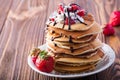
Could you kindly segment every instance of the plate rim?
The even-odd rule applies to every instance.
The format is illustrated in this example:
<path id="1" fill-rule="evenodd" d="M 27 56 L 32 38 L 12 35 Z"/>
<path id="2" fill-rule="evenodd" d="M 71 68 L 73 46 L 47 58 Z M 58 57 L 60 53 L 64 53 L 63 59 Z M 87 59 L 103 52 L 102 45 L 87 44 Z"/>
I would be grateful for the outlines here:
<path id="1" fill-rule="evenodd" d="M 31 68 L 35 71 L 39 73 L 40 74 L 52 77 L 66 78 L 72 78 L 79 77 L 83 77 L 95 74 L 105 70 L 108 68 L 114 63 L 115 59 L 115 53 L 112 48 L 108 45 L 104 43 L 103 42 L 103 46 L 108 47 L 110 50 L 111 48 L 112 53 L 113 54 L 111 54 L 113 58 L 112 57 L 112 61 L 108 63 L 103 67 L 97 70 L 90 72 L 82 74 L 78 74 L 80 73 L 74 75 L 70 74 L 66 75 L 61 75 L 48 73 L 40 71 L 39 71 L 33 63 L 31 59 L 31 56 L 29 55 L 27 60 L 28 62 L 28 64 L 30 67 Z M 48 45 L 44 44 L 40 46 L 38 46 L 38 48 L 45 47 Z M 32 66 L 33 65 L 35 66 Z M 71 77 L 71 75 L 72 75 L 72 76 Z"/>

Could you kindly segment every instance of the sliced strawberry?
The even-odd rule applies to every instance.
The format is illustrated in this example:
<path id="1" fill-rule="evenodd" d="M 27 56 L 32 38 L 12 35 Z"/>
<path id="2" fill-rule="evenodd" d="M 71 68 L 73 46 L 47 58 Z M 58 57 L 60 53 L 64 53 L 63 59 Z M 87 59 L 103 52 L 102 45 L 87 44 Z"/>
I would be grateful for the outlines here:
<path id="1" fill-rule="evenodd" d="M 75 24 L 75 21 L 74 20 L 70 18 L 70 24 Z M 68 19 L 67 17 L 65 20 L 65 24 L 68 25 L 69 24 Z"/>
<path id="2" fill-rule="evenodd" d="M 70 4 L 71 8 L 70 10 L 73 12 L 74 12 L 81 9 L 80 6 L 79 6 L 76 4 Z"/>
<path id="3" fill-rule="evenodd" d="M 64 10 L 63 5 L 61 3 L 58 7 L 58 13 L 61 14 L 61 12 L 65 11 Z"/>
<path id="4" fill-rule="evenodd" d="M 30 53 L 32 58 L 33 63 L 35 64 L 36 60 L 38 56 L 41 51 L 39 48 L 36 48 L 32 49 Z"/>
<path id="5" fill-rule="evenodd" d="M 105 36 L 106 34 L 106 36 L 113 35 L 115 33 L 114 29 L 111 24 L 107 24 L 104 28 L 103 32 Z"/>
<path id="6" fill-rule="evenodd" d="M 56 20 L 53 18 L 49 18 L 51 19 L 49 20 L 54 22 Z"/>
<path id="7" fill-rule="evenodd" d="M 53 57 L 47 55 L 47 52 L 43 51 L 42 50 L 38 57 L 35 63 L 36 67 L 41 71 L 49 73 L 53 70 L 54 66 L 54 61 Z"/>
<path id="8" fill-rule="evenodd" d="M 77 13 L 77 15 L 82 16 L 86 15 L 85 14 L 85 10 L 83 8 L 81 11 L 80 9 Z"/>

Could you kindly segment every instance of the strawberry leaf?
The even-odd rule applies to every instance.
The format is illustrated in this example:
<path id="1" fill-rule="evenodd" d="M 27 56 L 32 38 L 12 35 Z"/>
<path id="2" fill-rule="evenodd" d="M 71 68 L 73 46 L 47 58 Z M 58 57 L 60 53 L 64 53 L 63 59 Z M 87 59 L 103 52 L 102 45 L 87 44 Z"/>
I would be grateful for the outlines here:
<path id="1" fill-rule="evenodd" d="M 46 57 L 47 53 L 44 49 L 43 51 L 41 51 L 39 55 L 41 59 L 44 59 Z"/>

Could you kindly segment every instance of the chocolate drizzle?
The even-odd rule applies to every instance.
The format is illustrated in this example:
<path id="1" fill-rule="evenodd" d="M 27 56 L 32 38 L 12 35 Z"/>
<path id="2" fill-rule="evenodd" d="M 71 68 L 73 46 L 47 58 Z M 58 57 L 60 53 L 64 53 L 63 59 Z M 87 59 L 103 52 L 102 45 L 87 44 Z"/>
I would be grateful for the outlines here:
<path id="1" fill-rule="evenodd" d="M 73 37 L 69 36 L 69 43 L 73 43 L 72 38 Z"/>
<path id="2" fill-rule="evenodd" d="M 64 29 L 65 23 L 66 15 L 64 13 L 64 21 L 62 29 L 63 27 Z"/>
<path id="3" fill-rule="evenodd" d="M 57 45 L 55 42 L 54 44 L 55 48 Z"/>
<path id="4" fill-rule="evenodd" d="M 52 36 L 51 41 L 54 41 L 54 38 Z"/>
<path id="5" fill-rule="evenodd" d="M 56 32 L 52 30 L 51 32 L 52 34 Z"/>
<path id="6" fill-rule="evenodd" d="M 67 8 L 68 20 L 68 30 L 71 30 L 70 18 L 70 16 L 68 8 Z"/>
<path id="7" fill-rule="evenodd" d="M 52 41 L 54 41 L 54 39 L 62 37 L 62 32 L 60 35 L 56 37 L 52 37 L 51 40 Z"/>
<path id="8" fill-rule="evenodd" d="M 87 24 L 81 21 L 77 18 L 77 20 L 81 23 L 85 25 L 87 25 Z"/>
<path id="9" fill-rule="evenodd" d="M 74 51 L 73 47 L 70 47 L 71 54 L 73 51 L 74 53 Z"/>
<path id="10" fill-rule="evenodd" d="M 55 21 L 53 25 L 54 26 L 58 23 Z"/>
<path id="11" fill-rule="evenodd" d="M 46 26 L 49 27 L 49 25 Z"/>

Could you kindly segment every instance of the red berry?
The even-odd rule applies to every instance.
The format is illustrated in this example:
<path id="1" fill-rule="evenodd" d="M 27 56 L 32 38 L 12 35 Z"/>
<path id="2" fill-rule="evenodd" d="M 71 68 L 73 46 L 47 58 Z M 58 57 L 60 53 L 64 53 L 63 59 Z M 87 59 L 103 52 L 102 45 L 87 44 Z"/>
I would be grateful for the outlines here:
<path id="1" fill-rule="evenodd" d="M 36 63 L 35 64 L 37 68 L 41 71 L 49 73 L 53 70 L 54 66 L 54 61 L 53 57 L 49 56 L 43 59 L 37 58 Z"/>
<path id="2" fill-rule="evenodd" d="M 120 11 L 116 11 L 112 12 L 112 14 L 110 15 L 110 19 L 109 23 L 113 26 L 119 26 L 120 24 Z"/>
<path id="3" fill-rule="evenodd" d="M 86 15 L 85 14 L 85 10 L 83 9 L 84 10 L 79 10 L 77 13 L 77 15 L 82 16 Z"/>
<path id="4" fill-rule="evenodd" d="M 104 28 L 103 32 L 105 36 L 106 34 L 106 36 L 113 35 L 115 33 L 114 29 L 111 24 L 107 24 Z"/>
<path id="5" fill-rule="evenodd" d="M 78 5 L 74 4 L 72 4 L 71 7 L 73 12 L 74 12 L 81 9 Z"/>
<path id="6" fill-rule="evenodd" d="M 63 5 L 59 5 L 58 8 L 58 13 L 61 14 L 61 12 L 65 11 L 64 10 Z"/>
<path id="7" fill-rule="evenodd" d="M 74 20 L 70 18 L 70 24 L 75 24 L 75 21 Z M 68 19 L 69 18 L 66 18 L 65 23 L 67 26 L 69 24 Z"/>
<path id="8" fill-rule="evenodd" d="M 34 64 L 35 64 L 37 57 L 38 56 L 32 56 L 32 60 Z"/>
<path id="9" fill-rule="evenodd" d="M 49 20 L 54 22 L 55 20 L 56 19 L 52 18 Z"/>

